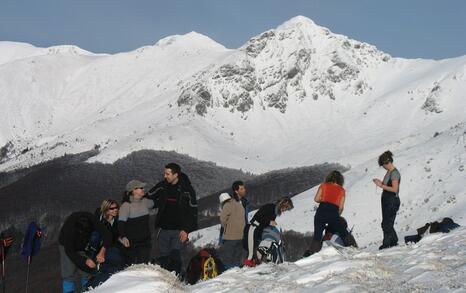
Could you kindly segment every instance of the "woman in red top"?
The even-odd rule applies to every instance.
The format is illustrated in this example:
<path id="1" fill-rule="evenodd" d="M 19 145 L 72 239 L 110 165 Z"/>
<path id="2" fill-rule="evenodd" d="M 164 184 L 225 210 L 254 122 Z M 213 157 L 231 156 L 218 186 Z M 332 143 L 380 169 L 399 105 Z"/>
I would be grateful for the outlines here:
<path id="1" fill-rule="evenodd" d="M 342 174 L 338 171 L 332 171 L 326 178 L 324 183 L 321 184 L 315 196 L 314 200 L 319 203 L 319 205 L 314 218 L 314 235 L 310 250 L 305 252 L 305 257 L 321 250 L 322 244 L 323 232 L 327 224 L 329 229 L 336 232 L 343 240 L 346 246 L 356 246 L 349 233 L 341 222 L 340 219 L 340 214 L 343 212 L 345 199 L 345 189 L 343 188 L 344 178 Z"/>

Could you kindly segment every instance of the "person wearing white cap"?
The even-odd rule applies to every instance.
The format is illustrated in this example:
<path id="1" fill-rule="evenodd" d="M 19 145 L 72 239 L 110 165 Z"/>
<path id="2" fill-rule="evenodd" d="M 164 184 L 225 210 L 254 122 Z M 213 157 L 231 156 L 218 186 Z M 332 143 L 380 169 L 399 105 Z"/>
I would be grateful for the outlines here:
<path id="1" fill-rule="evenodd" d="M 223 193 L 219 195 L 219 201 L 220 205 L 219 210 L 219 214 L 222 209 L 225 202 L 231 199 L 231 196 L 227 193 Z M 219 240 L 218 245 L 221 246 L 224 244 L 223 233 L 224 235 L 224 229 L 221 225 L 220 227 L 219 236 Z"/>
<path id="2" fill-rule="evenodd" d="M 240 201 L 233 198 L 227 193 L 222 193 L 219 198 L 222 208 L 220 215 L 220 221 L 224 231 L 223 236 L 223 243 L 220 249 L 220 255 L 223 263 L 227 269 L 240 266 L 242 262 L 243 248 L 242 243 L 243 235 L 243 231 L 245 224 L 245 211 Z"/>

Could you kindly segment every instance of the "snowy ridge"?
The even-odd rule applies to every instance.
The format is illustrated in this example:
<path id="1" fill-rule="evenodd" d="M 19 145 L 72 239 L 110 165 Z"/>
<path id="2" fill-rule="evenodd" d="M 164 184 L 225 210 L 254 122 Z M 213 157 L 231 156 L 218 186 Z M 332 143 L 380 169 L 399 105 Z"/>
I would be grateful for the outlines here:
<path id="1" fill-rule="evenodd" d="M 293 166 L 300 166 L 327 161 L 353 165 L 353 159 L 403 140 L 429 136 L 463 122 L 466 102 L 461 96 L 465 89 L 466 57 L 436 61 L 393 58 L 371 46 L 333 33 L 303 17 L 297 17 L 276 28 L 254 37 L 239 49 L 229 50 L 209 38 L 194 32 L 181 36 L 171 36 L 163 39 L 153 46 L 147 46 L 130 52 L 111 55 L 59 54 L 31 56 L 4 63 L 0 68 L 0 102 L 4 105 L 0 110 L 0 170 L 5 171 L 33 165 L 65 154 L 85 151 L 98 147 L 102 152 L 90 161 L 113 162 L 133 151 L 144 149 L 173 150 L 231 167 L 258 172 Z M 3 42 L 0 48 L 0 53 L 16 47 L 16 43 Z M 334 144 L 336 136 L 340 143 Z"/>
<path id="2" fill-rule="evenodd" d="M 35 56 L 48 55 L 82 55 L 86 56 L 103 55 L 105 54 L 95 54 L 91 52 L 85 50 L 73 45 L 66 45 L 54 46 L 46 48 L 41 48 L 25 43 L 2 41 L 0 41 L 0 52 L 2 53 L 0 57 L 0 65 L 19 60 Z"/>
<path id="3" fill-rule="evenodd" d="M 204 293 L 213 292 L 359 292 L 466 292 L 464 280 L 466 276 L 466 228 L 460 228 L 447 234 L 432 234 L 413 245 L 404 245 L 379 252 L 372 250 L 345 249 L 343 256 L 332 247 L 324 247 L 322 251 L 310 257 L 295 262 L 276 265 L 265 264 L 254 268 L 231 269 L 218 277 L 192 286 L 182 286 L 173 281 L 173 275 L 168 275 L 158 266 L 135 268 L 115 274 L 105 284 L 90 292 L 103 293 L 131 292 L 138 293 L 159 291 Z"/>

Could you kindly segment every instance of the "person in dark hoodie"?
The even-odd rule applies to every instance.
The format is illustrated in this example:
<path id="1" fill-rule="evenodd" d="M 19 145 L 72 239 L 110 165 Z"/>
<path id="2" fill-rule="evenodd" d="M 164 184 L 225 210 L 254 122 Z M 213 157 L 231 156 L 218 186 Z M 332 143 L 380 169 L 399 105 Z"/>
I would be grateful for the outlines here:
<path id="1" fill-rule="evenodd" d="M 65 221 L 59 233 L 59 249 L 61 264 L 61 272 L 63 288 L 63 293 L 76 292 L 76 287 L 74 281 L 75 275 L 79 275 L 81 282 L 81 288 L 85 290 L 90 276 L 96 273 L 97 263 L 105 262 L 105 248 L 111 246 L 111 235 L 100 225 L 96 221 L 94 215 L 88 212 L 74 212 Z M 86 250 L 93 231 L 97 231 L 102 237 L 102 241 L 103 245 L 96 257 L 97 261 L 92 259 L 86 254 Z"/>
<path id="2" fill-rule="evenodd" d="M 255 213 L 249 224 L 245 226 L 243 240 L 243 246 L 248 252 L 247 258 L 243 261 L 243 265 L 254 267 L 257 261 L 256 251 L 260 241 L 264 228 L 268 227 L 269 225 L 276 226 L 276 217 L 281 215 L 284 212 L 293 209 L 293 203 L 290 197 L 283 197 L 275 203 L 270 203 L 263 206 Z"/>
<path id="3" fill-rule="evenodd" d="M 175 163 L 170 163 L 165 166 L 164 175 L 164 180 L 155 185 L 148 193 L 148 197 L 153 199 L 158 210 L 155 222 L 155 228 L 160 229 L 157 237 L 159 249 L 159 256 L 157 260 L 161 267 L 169 271 L 173 271 L 180 275 L 182 265 L 181 254 L 181 247 L 189 240 L 189 233 L 197 229 L 197 203 L 196 194 L 187 175 L 181 172 L 181 167 Z"/>
<path id="4" fill-rule="evenodd" d="M 119 212 L 118 227 L 119 235 L 121 238 L 121 242 L 125 248 L 124 251 L 127 265 L 146 263 L 150 262 L 151 242 L 151 236 L 149 224 L 150 211 L 154 208 L 154 202 L 146 197 L 144 189 L 146 183 L 136 180 L 131 180 L 126 186 L 126 190 L 124 194 L 123 201 Z"/>

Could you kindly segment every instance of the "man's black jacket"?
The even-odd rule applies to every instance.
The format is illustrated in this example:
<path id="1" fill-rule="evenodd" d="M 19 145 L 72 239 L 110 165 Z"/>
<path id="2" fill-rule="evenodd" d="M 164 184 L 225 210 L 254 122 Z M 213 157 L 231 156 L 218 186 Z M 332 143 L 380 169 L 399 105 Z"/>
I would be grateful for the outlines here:
<path id="1" fill-rule="evenodd" d="M 148 193 L 147 196 L 154 201 L 155 206 L 158 210 L 155 222 L 155 229 L 160 228 L 163 221 L 165 221 L 164 217 L 177 217 L 179 224 L 178 230 L 183 230 L 189 233 L 197 229 L 197 203 L 196 194 L 187 175 L 182 172 L 176 185 L 170 186 L 172 185 L 164 180 L 155 185 Z M 166 215 L 167 201 L 170 198 L 176 198 L 176 210 L 175 208 L 176 215 Z M 174 194 L 169 194 L 170 192 L 174 192 Z"/>

